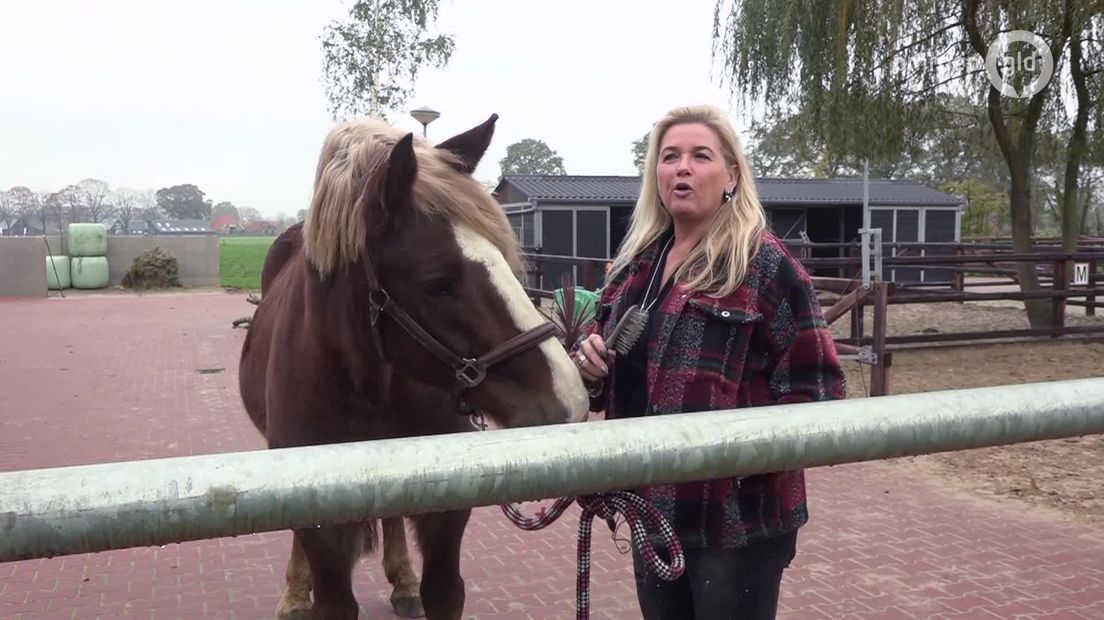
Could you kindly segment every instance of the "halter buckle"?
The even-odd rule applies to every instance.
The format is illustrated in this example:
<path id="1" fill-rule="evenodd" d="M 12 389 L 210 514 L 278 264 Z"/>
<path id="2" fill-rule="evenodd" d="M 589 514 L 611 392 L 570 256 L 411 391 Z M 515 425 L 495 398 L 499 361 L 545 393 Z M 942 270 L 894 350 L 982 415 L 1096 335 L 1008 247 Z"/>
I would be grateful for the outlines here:
<path id="1" fill-rule="evenodd" d="M 485 431 L 488 427 L 483 412 L 474 412 L 469 415 L 469 420 L 471 424 L 476 430 Z"/>
<path id="2" fill-rule="evenodd" d="M 369 313 L 370 325 L 374 327 L 377 325 L 381 313 L 384 307 L 391 301 L 386 291 L 382 289 L 369 291 Z"/>
<path id="3" fill-rule="evenodd" d="M 484 380 L 486 373 L 486 369 L 474 359 L 468 358 L 462 358 L 462 365 L 456 368 L 456 376 L 459 383 L 469 389 L 477 386 Z"/>

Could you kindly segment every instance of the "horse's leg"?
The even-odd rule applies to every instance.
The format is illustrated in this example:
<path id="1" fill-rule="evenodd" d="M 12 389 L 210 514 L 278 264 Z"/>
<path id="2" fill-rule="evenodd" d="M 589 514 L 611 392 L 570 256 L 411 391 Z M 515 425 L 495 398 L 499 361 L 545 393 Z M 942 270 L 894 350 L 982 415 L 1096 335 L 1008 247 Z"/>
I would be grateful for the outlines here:
<path id="1" fill-rule="evenodd" d="M 310 616 L 311 602 L 310 598 L 311 584 L 311 578 L 310 567 L 299 540 L 298 535 L 294 535 L 291 553 L 288 562 L 285 573 L 285 589 L 276 610 L 276 620 L 307 620 Z"/>
<path id="2" fill-rule="evenodd" d="M 358 616 L 358 606 L 352 588 L 352 576 L 354 567 L 365 548 L 365 536 L 370 534 L 364 524 L 354 523 L 296 530 L 297 539 L 309 564 L 311 584 L 314 592 L 314 598 L 310 618 L 314 620 L 355 620 Z"/>
<path id="3" fill-rule="evenodd" d="M 390 598 L 393 610 L 397 616 L 414 618 L 423 616 L 424 612 L 419 595 L 419 581 L 412 567 L 408 551 L 405 525 L 402 517 L 382 519 L 383 524 L 382 533 L 384 550 L 383 557 L 383 566 L 388 580 L 394 588 Z"/>
<path id="4" fill-rule="evenodd" d="M 470 510 L 422 515 L 413 518 L 418 541 L 423 559 L 422 581 L 420 591 L 427 619 L 432 620 L 446 619 L 453 620 L 461 618 L 465 600 L 464 582 L 459 571 L 461 545 L 463 533 L 470 515 Z"/>

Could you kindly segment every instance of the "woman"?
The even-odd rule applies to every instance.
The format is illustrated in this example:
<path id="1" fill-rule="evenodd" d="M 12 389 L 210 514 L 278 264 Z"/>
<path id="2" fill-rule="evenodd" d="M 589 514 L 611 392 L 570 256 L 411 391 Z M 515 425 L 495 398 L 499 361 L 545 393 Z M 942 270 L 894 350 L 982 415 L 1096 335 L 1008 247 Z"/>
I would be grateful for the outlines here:
<path id="1" fill-rule="evenodd" d="M 674 109 L 656 124 L 651 134 L 642 187 L 627 236 L 613 262 L 600 302 L 595 329 L 575 345 L 572 355 L 592 393 L 591 409 L 615 418 L 827 400 L 845 398 L 845 378 L 808 275 L 767 228 L 749 166 L 731 125 L 717 108 L 700 106 Z M 666 582 L 649 573 L 634 552 L 638 598 L 645 618 L 774 618 L 782 573 L 795 555 L 797 530 L 808 519 L 802 470 L 747 477 L 658 486 L 638 490 L 664 514 L 679 536 L 687 559 L 687 571 L 677 582 Z M 627 309 L 634 304 L 647 311 L 644 331 L 627 353 L 615 357 L 605 342 Z"/>

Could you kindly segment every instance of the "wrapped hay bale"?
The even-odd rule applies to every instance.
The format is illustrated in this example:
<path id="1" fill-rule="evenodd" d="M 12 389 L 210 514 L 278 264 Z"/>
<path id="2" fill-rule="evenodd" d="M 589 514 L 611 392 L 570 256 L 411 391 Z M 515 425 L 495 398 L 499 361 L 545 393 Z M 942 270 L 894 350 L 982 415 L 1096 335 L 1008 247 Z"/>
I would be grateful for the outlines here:
<path id="1" fill-rule="evenodd" d="M 107 232 L 105 226 L 99 223 L 71 223 L 68 227 L 68 241 L 69 255 L 75 257 L 101 257 L 107 255 Z"/>
<path id="2" fill-rule="evenodd" d="M 59 290 L 71 287 L 70 270 L 70 256 L 48 256 L 46 259 L 46 273 L 49 290 Z"/>
<path id="3" fill-rule="evenodd" d="M 180 287 L 178 260 L 160 247 L 154 247 L 135 258 L 131 266 L 123 277 L 122 284 L 126 289 L 146 289 Z"/>
<path id="4" fill-rule="evenodd" d="M 73 287 L 79 289 L 98 289 L 107 287 L 110 281 L 109 276 L 109 266 L 107 258 L 103 256 L 93 257 L 72 257 L 71 262 L 71 282 Z"/>

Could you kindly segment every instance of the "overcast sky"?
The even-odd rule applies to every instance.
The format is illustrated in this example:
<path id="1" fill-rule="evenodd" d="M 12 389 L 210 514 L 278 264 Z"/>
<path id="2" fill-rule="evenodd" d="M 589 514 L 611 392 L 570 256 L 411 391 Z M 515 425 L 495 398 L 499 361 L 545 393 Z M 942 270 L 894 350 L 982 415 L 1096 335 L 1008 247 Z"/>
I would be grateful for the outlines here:
<path id="1" fill-rule="evenodd" d="M 306 208 L 319 146 L 331 123 L 321 81 L 320 33 L 328 22 L 346 15 L 348 0 L 151 2 L 147 0 L 44 0 L 37 2 L 5 2 L 0 9 L 0 189 L 24 184 L 38 191 L 52 191 L 90 176 L 104 180 L 114 188 L 155 189 L 173 184 L 195 183 L 215 202 L 226 200 L 272 215 Z M 410 107 L 429 105 L 442 113 L 429 127 L 430 138 L 437 142 L 484 120 L 494 111 L 500 115 L 494 142 L 475 176 L 486 181 L 498 180 L 498 163 L 510 143 L 529 137 L 544 140 L 562 156 L 569 174 L 634 174 L 629 145 L 671 106 L 711 102 L 728 110 L 739 130 L 747 121 L 721 88 L 711 56 L 713 0 L 691 0 L 676 7 L 674 2 L 631 0 L 559 0 L 550 3 L 521 0 L 444 0 L 438 29 L 455 37 L 456 49 L 447 68 L 423 73 Z M 392 120 L 399 126 L 420 131 L 418 123 L 403 113 Z"/>

